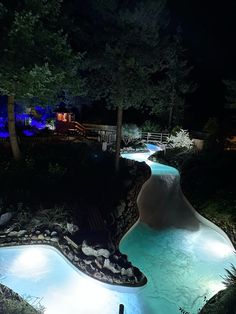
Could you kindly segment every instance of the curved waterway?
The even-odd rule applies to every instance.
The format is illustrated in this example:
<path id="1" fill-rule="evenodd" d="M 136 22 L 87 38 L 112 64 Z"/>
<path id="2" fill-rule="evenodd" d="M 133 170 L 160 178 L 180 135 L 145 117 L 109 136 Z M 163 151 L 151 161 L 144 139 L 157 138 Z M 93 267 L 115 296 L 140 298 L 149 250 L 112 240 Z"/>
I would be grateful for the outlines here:
<path id="1" fill-rule="evenodd" d="M 226 234 L 219 228 L 196 212 L 183 195 L 179 182 L 179 172 L 174 168 L 147 160 L 152 152 L 147 153 L 126 154 L 122 157 L 145 162 L 151 167 L 152 177 L 144 183 L 137 200 L 140 215 L 140 219 L 135 225 L 123 238 L 120 244 L 121 251 L 129 256 L 130 261 L 139 268 L 146 276 L 149 281 L 139 296 L 149 304 L 148 314 L 175 314 L 180 313 L 179 308 L 194 314 L 205 304 L 204 298 L 209 299 L 220 290 L 225 288 L 222 282 L 225 275 L 225 268 L 230 269 L 231 263 L 236 264 L 236 258 L 232 244 Z"/>
<path id="2" fill-rule="evenodd" d="M 209 298 L 224 287 L 222 283 L 222 276 L 226 275 L 224 268 L 230 269 L 230 263 L 236 264 L 236 260 L 232 245 L 226 235 L 218 228 L 196 213 L 184 197 L 179 186 L 179 175 L 176 169 L 146 160 L 151 153 L 125 154 L 123 157 L 140 161 L 145 161 L 152 168 L 152 176 L 143 186 L 137 201 L 140 213 L 140 219 L 121 241 L 120 248 L 122 252 L 128 255 L 130 260 L 144 272 L 148 279 L 147 285 L 141 288 L 130 288 L 120 287 L 103 284 L 85 275 L 68 262 L 58 250 L 44 245 L 0 248 L 0 281 L 26 298 L 34 305 L 40 302 L 45 308 L 45 314 L 119 314 L 119 304 L 124 304 L 125 314 L 178 314 L 181 307 L 193 314 L 204 304 L 204 297 Z"/>

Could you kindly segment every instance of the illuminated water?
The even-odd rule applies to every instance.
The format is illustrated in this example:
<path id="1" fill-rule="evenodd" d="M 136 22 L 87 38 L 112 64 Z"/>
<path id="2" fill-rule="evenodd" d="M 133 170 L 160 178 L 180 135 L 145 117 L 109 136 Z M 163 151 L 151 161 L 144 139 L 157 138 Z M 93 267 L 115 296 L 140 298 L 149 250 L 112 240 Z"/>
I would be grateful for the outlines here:
<path id="1" fill-rule="evenodd" d="M 40 301 L 46 308 L 45 314 L 112 314 L 118 313 L 120 303 L 125 304 L 125 314 L 178 314 L 180 306 L 193 314 L 197 313 L 197 309 L 204 304 L 204 295 L 208 298 L 224 287 L 221 278 L 225 273 L 224 267 L 230 269 L 230 263 L 236 263 L 236 259 L 231 246 L 226 238 L 211 228 L 201 224 L 199 229 L 195 232 L 173 228 L 162 231 L 156 231 L 141 223 L 137 223 L 121 242 L 121 250 L 129 255 L 129 259 L 143 271 L 148 279 L 148 284 L 142 288 L 127 288 L 105 285 L 88 277 L 75 269 L 58 251 L 46 246 L 31 246 L 0 249 L 0 281 L 25 297 L 29 295 L 37 298 L 31 299 L 31 303 Z M 178 175 L 177 169 L 149 162 L 153 175 L 165 174 Z M 146 160 L 149 154 L 124 155 L 131 159 Z"/>

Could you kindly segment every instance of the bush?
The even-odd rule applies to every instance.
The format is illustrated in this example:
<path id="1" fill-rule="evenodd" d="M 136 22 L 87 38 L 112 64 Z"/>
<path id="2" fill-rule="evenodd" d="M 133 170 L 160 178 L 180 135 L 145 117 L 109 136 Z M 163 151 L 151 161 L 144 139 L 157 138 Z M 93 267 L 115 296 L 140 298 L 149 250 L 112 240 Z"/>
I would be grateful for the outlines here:
<path id="1" fill-rule="evenodd" d="M 161 130 L 161 129 L 160 125 L 157 124 L 149 120 L 146 120 L 142 126 L 141 125 L 141 130 L 144 132 L 160 132 Z"/>
<path id="2" fill-rule="evenodd" d="M 138 141 L 136 140 L 141 139 L 141 130 L 136 126 L 138 125 L 132 124 L 124 124 L 122 127 L 122 139 L 126 146 L 133 142 Z"/>
<path id="3" fill-rule="evenodd" d="M 193 140 L 190 139 L 189 134 L 188 132 L 182 129 L 181 129 L 175 133 L 176 134 L 171 135 L 167 138 L 167 142 L 174 148 L 181 148 L 192 149 L 193 147 Z"/>

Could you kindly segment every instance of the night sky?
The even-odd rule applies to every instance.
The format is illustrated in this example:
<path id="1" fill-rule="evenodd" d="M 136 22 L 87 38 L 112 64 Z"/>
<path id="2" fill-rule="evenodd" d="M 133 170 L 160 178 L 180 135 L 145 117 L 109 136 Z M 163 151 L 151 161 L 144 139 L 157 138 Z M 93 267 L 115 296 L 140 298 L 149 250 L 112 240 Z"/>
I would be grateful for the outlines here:
<path id="1" fill-rule="evenodd" d="M 221 1 L 207 1 L 169 0 L 169 6 L 171 13 L 171 20 L 174 25 L 181 24 L 184 45 L 187 50 L 187 54 L 190 61 L 194 67 L 193 76 L 198 85 L 196 92 L 186 99 L 189 106 L 186 112 L 185 121 L 187 127 L 197 128 L 201 128 L 209 116 L 216 116 L 221 117 L 223 112 L 224 98 L 224 87 L 222 83 L 222 79 L 236 79 L 236 62 L 235 58 L 236 54 L 235 34 L 236 30 L 236 1 L 231 0 Z"/>

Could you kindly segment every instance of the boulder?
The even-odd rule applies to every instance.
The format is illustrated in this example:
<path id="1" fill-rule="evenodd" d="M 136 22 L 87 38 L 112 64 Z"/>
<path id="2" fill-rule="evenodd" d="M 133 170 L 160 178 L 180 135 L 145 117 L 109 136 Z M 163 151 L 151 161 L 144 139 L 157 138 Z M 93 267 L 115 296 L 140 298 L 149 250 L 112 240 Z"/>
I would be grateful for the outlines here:
<path id="1" fill-rule="evenodd" d="M 0 216 L 0 226 L 2 226 L 8 223 L 11 219 L 13 215 L 11 212 L 7 212 L 3 214 Z"/>
<path id="2" fill-rule="evenodd" d="M 116 267 L 118 267 L 113 263 L 111 263 L 109 259 L 106 258 L 104 262 L 103 267 L 109 270 L 114 273 L 120 273 L 120 269 L 119 271 Z"/>

